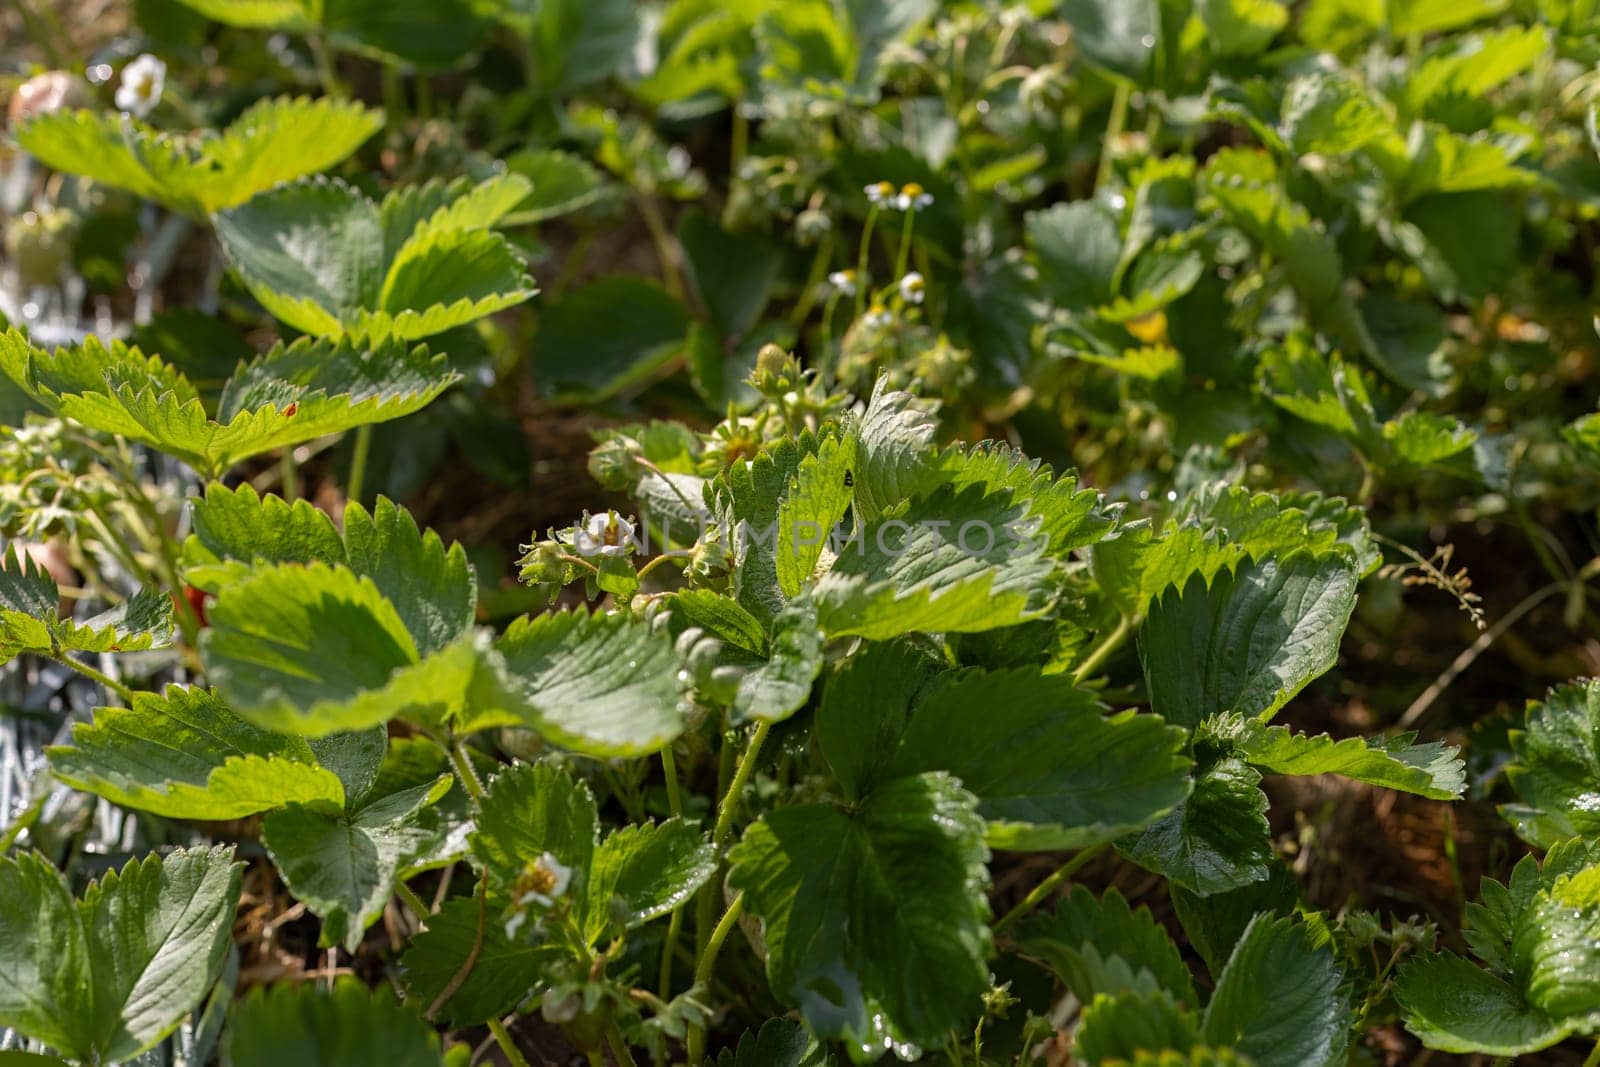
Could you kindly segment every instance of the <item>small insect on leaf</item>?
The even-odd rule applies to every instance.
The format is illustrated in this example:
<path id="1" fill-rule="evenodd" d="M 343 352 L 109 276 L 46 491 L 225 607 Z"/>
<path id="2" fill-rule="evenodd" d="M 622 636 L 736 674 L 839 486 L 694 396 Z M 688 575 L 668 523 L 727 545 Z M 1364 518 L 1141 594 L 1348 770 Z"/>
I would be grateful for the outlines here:
<path id="1" fill-rule="evenodd" d="M 297 401 L 291 401 L 282 411 L 283 417 L 292 417 L 298 412 L 298 405 Z"/>

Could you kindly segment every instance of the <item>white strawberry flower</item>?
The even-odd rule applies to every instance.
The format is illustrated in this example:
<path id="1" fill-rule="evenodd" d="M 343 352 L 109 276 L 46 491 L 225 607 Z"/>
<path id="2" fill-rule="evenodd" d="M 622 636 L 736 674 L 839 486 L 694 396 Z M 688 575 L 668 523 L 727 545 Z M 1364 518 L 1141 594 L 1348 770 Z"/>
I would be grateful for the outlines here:
<path id="1" fill-rule="evenodd" d="M 864 186 L 864 192 L 870 204 L 880 207 L 892 207 L 896 197 L 897 191 L 895 185 L 888 181 L 881 181 Z"/>
<path id="2" fill-rule="evenodd" d="M 854 296 L 857 290 L 857 275 L 855 270 L 846 269 L 831 272 L 828 276 L 828 282 L 835 290 L 845 296 Z"/>
<path id="3" fill-rule="evenodd" d="M 910 182 L 902 186 L 898 193 L 893 199 L 893 206 L 901 211 L 918 211 L 931 205 L 934 201 L 932 194 L 927 192 L 920 183 Z"/>
<path id="4" fill-rule="evenodd" d="M 912 304 L 921 304 L 924 300 L 926 288 L 923 275 L 914 271 L 908 273 L 899 280 L 898 287 L 901 298 L 906 302 Z"/>
<path id="5" fill-rule="evenodd" d="M 636 532 L 634 525 L 613 511 L 591 515 L 586 512 L 582 521 L 575 529 L 574 546 L 580 555 L 587 557 L 617 557 L 631 555 Z"/>
<path id="6" fill-rule="evenodd" d="M 146 53 L 139 56 L 123 68 L 120 85 L 115 94 L 115 103 L 118 109 L 140 118 L 147 116 L 159 102 L 162 96 L 167 68 L 165 63 L 154 55 Z"/>
<path id="7" fill-rule="evenodd" d="M 868 327 L 878 329 L 888 327 L 893 321 L 893 315 L 888 309 L 879 304 L 874 304 L 869 309 L 864 317 L 864 322 Z"/>

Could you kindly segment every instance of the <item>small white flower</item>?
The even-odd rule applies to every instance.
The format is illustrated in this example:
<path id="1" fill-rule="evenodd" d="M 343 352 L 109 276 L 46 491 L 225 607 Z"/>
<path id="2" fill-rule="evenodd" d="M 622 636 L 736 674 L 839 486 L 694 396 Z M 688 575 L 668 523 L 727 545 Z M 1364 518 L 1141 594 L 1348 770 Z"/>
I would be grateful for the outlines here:
<path id="1" fill-rule="evenodd" d="M 574 546 L 579 554 L 588 557 L 615 557 L 631 555 L 636 532 L 633 524 L 612 511 L 591 515 L 586 512 L 583 520 L 575 529 Z"/>
<path id="2" fill-rule="evenodd" d="M 884 328 L 890 325 L 894 319 L 892 315 L 883 305 L 873 304 L 864 316 L 864 321 L 867 326 L 873 328 Z"/>
<path id="3" fill-rule="evenodd" d="M 892 207 L 896 197 L 896 189 L 893 183 L 886 181 L 881 181 L 864 186 L 865 194 L 870 204 L 880 207 Z"/>
<path id="4" fill-rule="evenodd" d="M 115 104 L 119 110 L 142 118 L 148 115 L 161 100 L 167 68 L 164 62 L 152 54 L 146 53 L 139 56 L 123 68 L 120 85 L 115 94 Z"/>
<path id="5" fill-rule="evenodd" d="M 911 182 L 901 187 L 893 202 L 893 206 L 900 211 L 918 211 L 931 205 L 934 199 L 919 183 Z"/>
<path id="6" fill-rule="evenodd" d="M 847 269 L 831 272 L 827 279 L 830 285 L 841 294 L 847 296 L 854 296 L 857 290 L 857 276 L 855 271 Z"/>
<path id="7" fill-rule="evenodd" d="M 899 280 L 898 287 L 901 298 L 906 302 L 912 304 L 920 304 L 924 301 L 926 287 L 924 277 L 918 272 L 913 271 L 908 273 Z"/>

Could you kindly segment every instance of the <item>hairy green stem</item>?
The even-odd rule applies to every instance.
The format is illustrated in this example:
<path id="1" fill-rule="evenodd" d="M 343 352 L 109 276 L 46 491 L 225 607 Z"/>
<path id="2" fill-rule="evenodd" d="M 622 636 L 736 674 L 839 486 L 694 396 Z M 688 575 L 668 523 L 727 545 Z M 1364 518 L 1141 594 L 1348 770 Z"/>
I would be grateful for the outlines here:
<path id="1" fill-rule="evenodd" d="M 1109 848 L 1109 844 L 1104 843 L 1080 851 L 1065 862 L 1054 872 L 1040 883 L 1018 904 L 993 924 L 992 931 L 998 935 L 1012 924 L 1029 913 L 1056 890 L 1062 884 L 1084 866 Z"/>
<path id="2" fill-rule="evenodd" d="M 1075 671 L 1073 677 L 1074 684 L 1081 684 L 1091 677 L 1124 642 L 1132 631 L 1132 619 L 1128 616 L 1122 616 L 1117 625 L 1086 657 Z"/>
<path id="3" fill-rule="evenodd" d="M 470 754 L 460 740 L 452 740 L 443 745 L 458 779 L 475 807 L 484 792 L 484 787 L 471 763 Z"/>
<path id="4" fill-rule="evenodd" d="M 283 449 L 280 459 L 280 476 L 282 496 L 285 501 L 292 504 L 299 498 L 298 480 L 298 469 L 293 446 L 288 446 Z"/>
<path id="5" fill-rule="evenodd" d="M 636 1061 L 615 1022 L 612 1022 L 606 1032 L 606 1040 L 617 1063 L 621 1067 L 637 1067 Z"/>
<path id="6" fill-rule="evenodd" d="M 660 964 L 658 974 L 658 994 L 663 1001 L 671 1000 L 672 960 L 682 928 L 684 909 L 681 905 L 671 912 L 669 924 L 662 947 Z"/>
<path id="7" fill-rule="evenodd" d="M 1123 133 L 1126 121 L 1131 89 L 1130 83 L 1119 79 L 1115 88 L 1095 179 L 1095 191 L 1102 190 L 1110 179 L 1114 164 L 1113 146 Z"/>
<path id="8" fill-rule="evenodd" d="M 1583 1063 L 1583 1067 L 1600 1067 L 1600 1038 L 1597 1038 L 1595 1043 L 1589 1054 Z"/>
<path id="9" fill-rule="evenodd" d="M 496 1017 L 491 1017 L 487 1022 L 487 1026 L 493 1036 L 496 1043 L 507 1060 L 511 1067 L 529 1067 L 529 1063 L 515 1043 L 502 1020 Z"/>
<path id="10" fill-rule="evenodd" d="M 356 429 L 355 434 L 352 459 L 346 487 L 346 501 L 360 503 L 372 440 L 372 423 L 362 425 Z"/>
<path id="11" fill-rule="evenodd" d="M 106 674 L 64 653 L 53 652 L 48 654 L 49 658 L 67 667 L 96 682 L 119 697 L 131 707 L 134 694 L 130 688 Z"/>
<path id="12" fill-rule="evenodd" d="M 748 746 L 741 757 L 733 777 L 719 807 L 718 817 L 712 835 L 712 847 L 719 853 L 731 829 L 741 795 L 753 774 L 756 762 L 772 726 L 771 722 L 763 721 L 757 727 Z"/>
<path id="13" fill-rule="evenodd" d="M 864 225 L 858 252 L 855 281 L 854 316 L 858 319 L 864 310 L 868 275 L 867 271 L 872 234 L 880 211 L 878 204 L 872 204 L 869 208 Z"/>
<path id="14" fill-rule="evenodd" d="M 712 980 L 718 955 L 743 911 L 744 897 L 742 891 L 729 905 L 711 933 L 700 953 L 695 967 L 694 978 L 696 986 L 709 988 Z M 689 1029 L 687 1037 L 687 1056 L 689 1064 L 697 1064 L 703 1060 L 705 1047 L 705 1029 L 697 1024 Z"/>
<path id="15" fill-rule="evenodd" d="M 659 753 L 664 773 L 669 809 L 674 817 L 682 817 L 683 807 L 674 754 L 669 743 Z"/>

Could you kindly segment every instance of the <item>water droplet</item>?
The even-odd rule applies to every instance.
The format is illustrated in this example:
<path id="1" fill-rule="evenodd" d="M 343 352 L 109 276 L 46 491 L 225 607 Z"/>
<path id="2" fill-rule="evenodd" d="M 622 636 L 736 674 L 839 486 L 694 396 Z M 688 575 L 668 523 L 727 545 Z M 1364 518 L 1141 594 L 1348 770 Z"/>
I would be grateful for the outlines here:
<path id="1" fill-rule="evenodd" d="M 1169 490 L 1166 494 L 1166 499 L 1170 502 L 1175 502 L 1178 498 L 1178 493 L 1174 490 Z"/>
<path id="2" fill-rule="evenodd" d="M 1140 43 L 1143 48 L 1153 48 L 1156 43 L 1156 37 L 1152 34 L 1145 34 L 1140 39 Z"/>
<path id="3" fill-rule="evenodd" d="M 86 71 L 86 77 L 93 84 L 103 84 L 111 78 L 113 70 L 109 64 L 102 63 L 89 66 Z"/>

